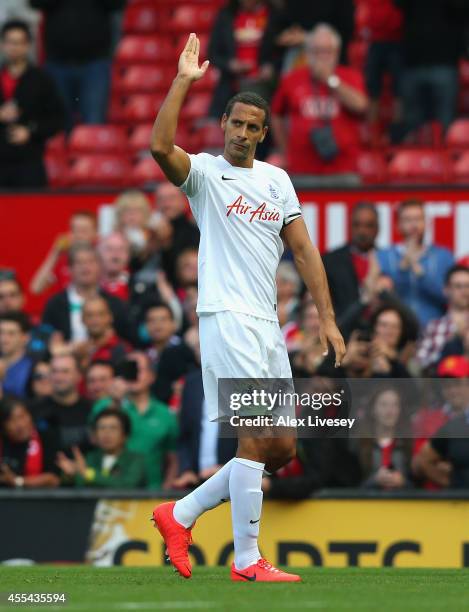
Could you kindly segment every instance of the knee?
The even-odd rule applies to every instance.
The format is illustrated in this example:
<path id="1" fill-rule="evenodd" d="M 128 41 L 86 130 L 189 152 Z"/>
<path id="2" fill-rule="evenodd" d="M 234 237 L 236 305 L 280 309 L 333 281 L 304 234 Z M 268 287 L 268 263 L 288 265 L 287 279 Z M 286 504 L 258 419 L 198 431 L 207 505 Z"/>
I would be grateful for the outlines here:
<path id="1" fill-rule="evenodd" d="M 266 470 L 270 472 L 276 471 L 290 462 L 296 455 L 296 439 L 277 439 L 269 451 L 266 461 Z"/>

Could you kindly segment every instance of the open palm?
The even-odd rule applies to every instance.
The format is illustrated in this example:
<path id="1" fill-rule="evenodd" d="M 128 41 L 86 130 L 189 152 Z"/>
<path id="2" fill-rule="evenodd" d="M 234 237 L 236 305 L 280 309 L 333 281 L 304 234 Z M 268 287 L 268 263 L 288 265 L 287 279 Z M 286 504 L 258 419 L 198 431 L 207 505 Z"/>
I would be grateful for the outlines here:
<path id="1" fill-rule="evenodd" d="M 207 59 L 199 68 L 199 60 L 200 42 L 197 36 L 193 33 L 191 33 L 180 56 L 178 66 L 178 74 L 193 81 L 196 81 L 203 77 L 209 65 L 209 61 Z"/>

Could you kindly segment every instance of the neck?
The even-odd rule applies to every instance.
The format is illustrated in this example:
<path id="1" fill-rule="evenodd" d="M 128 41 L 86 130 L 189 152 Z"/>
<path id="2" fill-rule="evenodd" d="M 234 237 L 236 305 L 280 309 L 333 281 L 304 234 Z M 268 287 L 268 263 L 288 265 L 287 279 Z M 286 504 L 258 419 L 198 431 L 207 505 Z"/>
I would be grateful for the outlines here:
<path id="1" fill-rule="evenodd" d="M 71 405 L 77 402 L 79 398 L 79 394 L 76 390 L 72 390 L 66 394 L 52 394 L 52 398 L 58 403 L 62 405 Z"/>
<path id="2" fill-rule="evenodd" d="M 91 339 L 93 343 L 97 346 L 101 346 L 105 344 L 112 338 L 114 333 L 112 329 L 106 329 L 101 335 L 92 337 Z"/>
<path id="3" fill-rule="evenodd" d="M 148 407 L 150 396 L 149 392 L 150 391 L 146 390 L 139 393 L 131 394 L 130 398 L 137 408 L 139 412 L 144 413 Z"/>
<path id="4" fill-rule="evenodd" d="M 235 167 L 246 168 L 252 168 L 253 166 L 254 161 L 254 157 L 250 157 L 245 159 L 246 160 L 237 160 L 232 158 L 229 154 L 229 153 L 225 151 L 223 155 L 223 156 L 227 162 L 228 161 L 231 165 Z"/>
<path id="5" fill-rule="evenodd" d="M 393 438 L 394 436 L 394 429 L 395 428 L 380 424 L 377 424 L 376 429 L 376 438 L 379 439 Z"/>
<path id="6" fill-rule="evenodd" d="M 28 65 L 28 61 L 25 59 L 23 60 L 18 60 L 7 65 L 7 69 L 10 74 L 15 77 L 18 77 L 22 75 L 25 71 Z"/>
<path id="7" fill-rule="evenodd" d="M 103 277 L 105 281 L 113 281 L 118 279 L 124 274 L 124 270 L 118 270 L 114 271 L 109 271 L 105 273 L 104 277 Z"/>
<path id="8" fill-rule="evenodd" d="M 84 286 L 74 285 L 74 287 L 76 291 L 79 296 L 84 298 L 85 299 L 96 296 L 98 292 L 98 287 L 95 285 L 90 285 Z"/>
<path id="9" fill-rule="evenodd" d="M 120 446 L 114 449 L 108 450 L 102 450 L 103 454 L 107 455 L 118 456 L 122 453 L 124 447 L 121 444 Z"/>
<path id="10" fill-rule="evenodd" d="M 169 341 L 169 338 L 168 340 L 158 341 L 153 341 L 152 346 L 156 349 L 158 353 L 162 351 L 165 348 Z"/>
<path id="11" fill-rule="evenodd" d="M 15 363 L 21 359 L 24 355 L 24 349 L 20 349 L 14 352 L 13 352 L 8 355 L 4 355 L 3 358 L 4 361 L 8 366 Z"/>

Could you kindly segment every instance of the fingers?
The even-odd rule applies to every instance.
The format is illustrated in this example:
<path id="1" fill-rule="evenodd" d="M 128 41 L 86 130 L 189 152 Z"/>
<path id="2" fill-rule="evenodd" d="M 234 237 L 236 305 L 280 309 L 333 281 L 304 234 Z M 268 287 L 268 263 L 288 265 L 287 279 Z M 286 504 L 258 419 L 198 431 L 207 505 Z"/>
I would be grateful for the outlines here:
<path id="1" fill-rule="evenodd" d="M 200 69 L 203 75 L 206 72 L 209 66 L 209 60 L 207 60 L 203 62 Z"/>
<path id="2" fill-rule="evenodd" d="M 340 337 L 333 340 L 331 340 L 334 349 L 335 355 L 335 366 L 336 368 L 340 366 L 344 356 L 346 352 L 345 344 L 343 339 L 340 335 Z"/>
<path id="3" fill-rule="evenodd" d="M 197 58 L 199 56 L 200 48 L 200 41 L 197 36 L 196 38 L 195 36 L 195 48 L 194 53 Z"/>
<path id="4" fill-rule="evenodd" d="M 326 356 L 328 353 L 328 343 L 326 335 L 321 331 L 319 333 L 319 338 L 323 356 Z"/>
<path id="5" fill-rule="evenodd" d="M 183 53 L 187 53 L 188 54 L 193 52 L 195 44 L 195 34 L 191 32 L 184 48 Z"/>

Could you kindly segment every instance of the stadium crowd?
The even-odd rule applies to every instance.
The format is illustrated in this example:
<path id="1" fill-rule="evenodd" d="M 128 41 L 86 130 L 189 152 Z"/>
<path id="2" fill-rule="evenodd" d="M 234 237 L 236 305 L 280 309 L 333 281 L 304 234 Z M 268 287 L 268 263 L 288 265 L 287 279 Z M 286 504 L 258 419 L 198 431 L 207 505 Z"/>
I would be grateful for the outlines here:
<path id="1" fill-rule="evenodd" d="M 468 181 L 469 167 L 469 120 L 463 120 L 469 113 L 469 8 L 465 0 L 318 0 L 308 3 L 297 0 L 202 0 L 172 3 L 168 0 L 19 0 L 2 2 L 0 13 L 2 63 L 0 83 L 0 187 L 51 187 L 145 187 L 163 178 L 149 157 L 148 144 L 154 114 L 175 74 L 175 61 L 189 32 L 196 29 L 202 40 L 202 54 L 210 59 L 211 67 L 205 79 L 197 85 L 181 117 L 178 141 L 187 151 L 219 150 L 223 145 L 219 121 L 229 97 L 242 90 L 254 90 L 272 102 L 272 130 L 258 154 L 294 174 L 307 175 L 310 183 L 342 185 L 412 180 L 444 182 L 449 176 Z"/>
<path id="2" fill-rule="evenodd" d="M 100 236 L 94 216 L 88 212 L 73 213 L 68 233 L 57 237 L 28 287 L 32 294 L 50 293 L 40 318 L 28 316 L 25 291 L 12 270 L 2 269 L 0 280 L 0 485 L 14 487 L 92 486 L 121 488 L 186 489 L 206 479 L 235 453 L 235 440 L 222 435 L 219 424 L 208 421 L 201 376 L 197 316 L 197 254 L 198 234 L 184 194 L 166 182 L 157 188 L 154 201 L 136 189 L 119 194 L 114 204 L 114 230 Z M 424 206 L 418 199 L 401 202 L 398 211 L 399 244 L 383 250 L 376 246 L 380 220 L 373 202 L 358 202 L 351 214 L 350 242 L 323 255 L 337 318 L 347 343 L 347 355 L 338 370 L 320 348 L 318 313 L 286 251 L 277 273 L 279 323 L 285 337 L 294 377 L 311 380 L 315 391 L 329 391 L 342 381 L 379 381 L 368 394 L 354 434 L 344 438 L 331 435 L 299 437 L 297 458 L 280 472 L 264 478 L 264 491 L 273 497 L 303 497 L 322 487 L 370 487 L 379 489 L 469 487 L 469 439 L 460 436 L 468 428 L 469 400 L 469 267 L 455 261 L 449 250 L 426 242 Z M 438 394 L 424 395 L 421 386 L 436 379 L 444 382 Z M 405 389 L 411 382 L 419 400 L 410 403 Z"/>
<path id="3" fill-rule="evenodd" d="M 208 421 L 201 376 L 197 315 L 197 257 L 199 234 L 182 192 L 163 180 L 147 149 L 156 105 L 171 82 L 173 63 L 188 30 L 201 29 L 204 49 L 213 67 L 182 113 L 181 144 L 188 150 L 218 151 L 223 144 L 217 122 L 230 95 L 248 89 L 262 94 L 272 102 L 272 133 L 260 151 L 261 157 L 319 184 L 332 175 L 336 185 L 356 185 L 360 180 L 360 155 L 364 148 L 384 156 L 383 148 L 447 143 L 458 110 L 469 113 L 464 56 L 469 17 L 465 0 L 404 0 L 292 1 L 238 0 L 172 7 L 170 2 L 110 0 L 20 0 L 0 6 L 2 63 L 0 71 L 0 188 L 57 186 L 139 186 L 157 183 L 154 200 L 144 191 L 128 188 L 115 199 L 113 231 L 102 236 L 93 213 L 74 212 L 67 233 L 57 236 L 26 291 L 12 269 L 0 269 L 0 487 L 70 487 L 182 489 L 198 485 L 234 455 L 236 441 L 220 436 L 219 425 Z M 381 383 L 362 409 L 359 436 L 300 438 L 297 457 L 278 473 L 264 477 L 263 492 L 274 498 L 302 498 L 323 487 L 362 487 L 380 489 L 469 487 L 469 258 L 456 263 L 448 250 L 427 242 L 423 203 L 415 199 L 402 202 L 398 211 L 399 243 L 387 249 L 378 248 L 379 217 L 373 202 L 358 202 L 351 215 L 350 242 L 323 255 L 338 323 L 347 343 L 347 356 L 338 370 L 320 348 L 318 313 L 286 252 L 277 272 L 279 322 L 287 344 L 294 377 L 311 379 L 317 391 L 330 391 L 339 380 L 373 380 Z M 395 380 L 413 383 L 418 391 L 433 378 L 445 381 L 439 392 L 409 405 Z M 28 315 L 27 295 L 52 294 L 38 318 Z M 462 160 L 469 145 L 469 126 L 457 147 Z M 117 162 L 110 175 L 98 175 L 103 160 Z M 432 121 L 431 142 L 425 141 L 427 124 Z"/>

